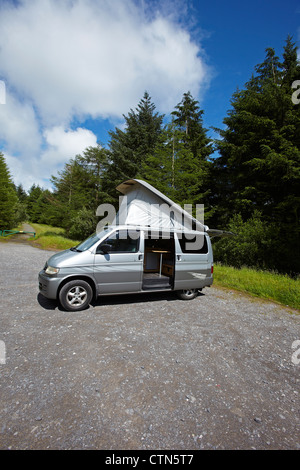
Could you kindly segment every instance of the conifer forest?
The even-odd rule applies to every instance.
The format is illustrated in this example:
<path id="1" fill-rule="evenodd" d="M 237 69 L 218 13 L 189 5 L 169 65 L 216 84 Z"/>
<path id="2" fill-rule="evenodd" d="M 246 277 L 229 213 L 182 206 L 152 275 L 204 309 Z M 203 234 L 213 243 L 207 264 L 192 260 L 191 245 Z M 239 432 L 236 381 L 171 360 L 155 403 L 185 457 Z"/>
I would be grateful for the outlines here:
<path id="1" fill-rule="evenodd" d="M 12 228 L 25 220 L 64 228 L 69 238 L 83 239 L 94 232 L 97 224 L 96 209 L 101 203 L 111 203 L 118 207 L 117 185 L 127 179 L 136 178 L 144 180 L 179 204 L 204 204 L 204 223 L 211 228 L 233 231 L 237 236 L 213 241 L 215 260 L 236 267 L 246 266 L 280 272 L 296 277 L 299 272 L 300 140 L 300 103 L 291 97 L 296 93 L 292 86 L 300 77 L 300 64 L 297 58 L 297 49 L 291 37 L 287 37 L 281 56 L 277 56 L 274 49 L 267 48 L 263 63 L 258 64 L 248 82 L 234 93 L 222 129 L 213 129 L 214 139 L 208 137 L 209 131 L 203 127 L 203 111 L 188 89 L 169 116 L 159 115 L 150 95 L 151 90 L 145 92 L 139 103 L 124 116 L 126 126 L 109 132 L 108 144 L 86 148 L 84 152 L 72 158 L 57 175 L 49 175 L 53 190 L 34 185 L 26 192 L 21 185 L 15 186 L 4 156 L 0 152 L 0 230 Z"/>

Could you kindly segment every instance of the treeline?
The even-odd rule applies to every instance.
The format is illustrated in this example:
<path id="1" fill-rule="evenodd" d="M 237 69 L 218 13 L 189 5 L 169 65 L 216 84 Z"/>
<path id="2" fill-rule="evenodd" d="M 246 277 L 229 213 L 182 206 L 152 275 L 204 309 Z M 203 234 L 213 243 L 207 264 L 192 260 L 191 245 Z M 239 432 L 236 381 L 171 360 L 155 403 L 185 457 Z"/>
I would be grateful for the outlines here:
<path id="1" fill-rule="evenodd" d="M 179 204 L 205 204 L 205 223 L 211 227 L 230 230 L 236 233 L 236 237 L 214 242 L 215 259 L 237 267 L 245 265 L 295 274 L 299 272 L 299 214 L 300 106 L 292 103 L 292 83 L 300 77 L 300 65 L 297 58 L 297 48 L 289 36 L 284 46 L 281 60 L 275 53 L 274 49 L 268 47 L 264 62 L 255 66 L 255 71 L 243 90 L 237 90 L 232 97 L 231 108 L 224 120 L 224 129 L 215 129 L 220 137 L 212 141 L 203 125 L 203 112 L 190 92 L 185 93 L 168 118 L 156 112 L 156 108 L 147 91 L 135 110 L 131 109 L 125 118 L 125 130 L 117 128 L 109 133 L 109 142 L 106 149 L 100 145 L 88 148 L 65 164 L 64 169 L 51 179 L 53 191 L 46 190 L 34 185 L 27 194 L 21 186 L 14 187 L 7 170 L 3 156 L 0 156 L 1 187 L 0 226 L 4 228 L 25 217 L 33 222 L 49 224 L 65 228 L 70 237 L 81 239 L 93 232 L 97 224 L 96 209 L 100 203 L 112 203 L 118 205 L 116 186 L 124 180 L 132 178 L 144 179 Z M 7 187 L 7 197 L 3 195 Z M 9 181 L 6 185 L 1 181 Z"/>

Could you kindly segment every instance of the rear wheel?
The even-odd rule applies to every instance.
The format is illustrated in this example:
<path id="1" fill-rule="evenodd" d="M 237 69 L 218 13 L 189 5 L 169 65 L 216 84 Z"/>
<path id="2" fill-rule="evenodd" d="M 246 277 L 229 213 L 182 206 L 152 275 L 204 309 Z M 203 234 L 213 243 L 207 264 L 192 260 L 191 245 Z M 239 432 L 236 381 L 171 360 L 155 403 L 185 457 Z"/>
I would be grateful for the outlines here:
<path id="1" fill-rule="evenodd" d="M 87 308 L 91 301 L 93 296 L 93 292 L 91 287 L 86 281 L 80 280 L 74 280 L 65 284 L 62 288 L 59 293 L 59 300 L 63 308 L 68 311 L 79 311 Z"/>
<path id="2" fill-rule="evenodd" d="M 194 299 L 197 295 L 198 292 L 197 289 L 187 289 L 185 290 L 177 291 L 177 294 L 180 299 L 185 300 L 190 300 Z"/>

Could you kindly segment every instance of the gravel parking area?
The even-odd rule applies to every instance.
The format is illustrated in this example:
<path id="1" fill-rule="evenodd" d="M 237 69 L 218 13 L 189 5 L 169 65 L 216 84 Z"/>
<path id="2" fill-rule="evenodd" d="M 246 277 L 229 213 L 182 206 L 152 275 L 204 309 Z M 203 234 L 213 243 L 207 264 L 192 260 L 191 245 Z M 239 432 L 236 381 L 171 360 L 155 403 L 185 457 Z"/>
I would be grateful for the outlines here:
<path id="1" fill-rule="evenodd" d="M 171 293 L 107 297 L 100 298 L 86 311 L 75 313 L 63 312 L 56 302 L 47 300 L 38 294 L 38 273 L 52 253 L 21 243 L 0 243 L 0 319 L 0 344 L 2 348 L 2 360 L 0 364 L 1 389 L 0 416 L 0 449 L 166 449 L 300 449 L 300 406 L 299 399 L 300 345 L 294 341 L 300 341 L 299 312 L 228 290 L 208 288 L 193 301 L 180 301 Z"/>

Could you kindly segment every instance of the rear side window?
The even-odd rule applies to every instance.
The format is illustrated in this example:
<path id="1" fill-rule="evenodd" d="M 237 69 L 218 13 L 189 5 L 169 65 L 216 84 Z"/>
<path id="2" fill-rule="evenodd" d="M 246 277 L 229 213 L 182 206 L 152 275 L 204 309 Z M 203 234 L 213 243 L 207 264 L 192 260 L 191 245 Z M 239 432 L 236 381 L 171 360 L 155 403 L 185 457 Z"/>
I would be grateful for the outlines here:
<path id="1" fill-rule="evenodd" d="M 182 253 L 190 253 L 207 254 L 208 252 L 208 246 L 206 237 L 207 236 L 198 234 L 196 235 L 192 238 L 191 236 L 186 236 L 185 234 L 179 234 L 178 237 Z"/>

